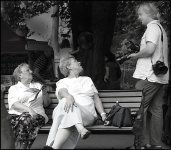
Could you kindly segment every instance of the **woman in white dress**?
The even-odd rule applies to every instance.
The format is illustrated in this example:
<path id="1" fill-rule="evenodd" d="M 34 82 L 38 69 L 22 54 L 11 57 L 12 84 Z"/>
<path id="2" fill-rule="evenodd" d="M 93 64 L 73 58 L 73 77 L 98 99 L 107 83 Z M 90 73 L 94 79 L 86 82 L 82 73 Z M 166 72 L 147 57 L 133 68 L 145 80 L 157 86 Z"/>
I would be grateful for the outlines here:
<path id="1" fill-rule="evenodd" d="M 83 139 L 87 138 L 91 133 L 83 126 L 88 126 L 93 124 L 97 118 L 97 114 L 95 108 L 96 108 L 98 112 L 101 116 L 103 121 L 104 121 L 106 117 L 106 113 L 105 113 L 100 99 L 98 95 L 98 92 L 91 79 L 91 78 L 84 76 L 78 76 L 83 71 L 82 67 L 78 61 L 72 56 L 68 56 L 60 60 L 60 65 L 59 65 L 61 72 L 66 78 L 59 80 L 56 84 L 56 95 L 59 101 L 59 103 L 53 112 L 53 121 L 52 126 L 47 139 L 46 146 L 44 146 L 44 149 L 74 149 L 76 146 L 80 136 Z"/>

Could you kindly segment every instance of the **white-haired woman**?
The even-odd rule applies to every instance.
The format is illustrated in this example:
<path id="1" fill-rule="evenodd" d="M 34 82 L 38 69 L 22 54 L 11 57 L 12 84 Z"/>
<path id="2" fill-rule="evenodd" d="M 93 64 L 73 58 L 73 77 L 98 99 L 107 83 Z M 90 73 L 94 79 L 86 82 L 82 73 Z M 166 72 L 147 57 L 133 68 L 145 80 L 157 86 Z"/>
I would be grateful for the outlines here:
<path id="1" fill-rule="evenodd" d="M 42 86 L 40 83 L 36 83 L 32 82 L 32 72 L 30 69 L 29 65 L 26 63 L 22 63 L 15 69 L 13 74 L 15 78 L 18 82 L 17 84 L 13 85 L 9 88 L 8 100 L 9 108 L 10 120 L 14 134 L 16 139 L 16 143 L 20 143 L 20 147 L 21 149 L 25 149 L 30 148 L 34 141 L 37 135 L 38 131 L 44 124 L 48 122 L 48 118 L 46 114 L 45 115 L 44 107 L 48 106 L 51 102 L 51 100 L 45 88 L 42 88 Z"/>
<path id="2" fill-rule="evenodd" d="M 60 60 L 60 64 L 59 66 L 62 74 L 64 74 L 65 78 L 60 80 L 56 84 L 56 95 L 59 100 L 58 106 L 54 109 L 53 114 L 53 121 L 52 125 L 46 144 L 47 146 L 44 147 L 44 149 L 60 149 L 62 148 L 71 149 L 75 148 L 77 143 L 80 136 L 83 139 L 87 138 L 91 133 L 83 126 L 88 126 L 93 124 L 97 118 L 97 114 L 95 109 L 95 107 L 100 115 L 101 113 L 102 120 L 104 121 L 106 117 L 106 113 L 105 113 L 100 99 L 98 95 L 98 92 L 91 79 L 91 78 L 84 76 L 78 76 L 83 70 L 80 64 L 75 58 L 71 56 L 72 57 L 67 57 Z"/>

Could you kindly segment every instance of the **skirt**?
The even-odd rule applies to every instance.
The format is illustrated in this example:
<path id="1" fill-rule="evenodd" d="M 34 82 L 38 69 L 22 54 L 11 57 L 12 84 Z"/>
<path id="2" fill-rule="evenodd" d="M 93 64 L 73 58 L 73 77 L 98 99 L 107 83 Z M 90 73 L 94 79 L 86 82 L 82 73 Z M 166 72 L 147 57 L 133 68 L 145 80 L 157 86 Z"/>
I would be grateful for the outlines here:
<path id="1" fill-rule="evenodd" d="M 20 144 L 27 144 L 29 148 L 30 148 L 37 136 L 38 132 L 41 127 L 45 125 L 45 118 L 42 116 L 38 114 L 36 117 L 32 117 L 28 112 L 25 112 L 20 115 L 10 114 L 10 120 L 12 128 L 13 131 L 16 139 L 16 142 Z"/>

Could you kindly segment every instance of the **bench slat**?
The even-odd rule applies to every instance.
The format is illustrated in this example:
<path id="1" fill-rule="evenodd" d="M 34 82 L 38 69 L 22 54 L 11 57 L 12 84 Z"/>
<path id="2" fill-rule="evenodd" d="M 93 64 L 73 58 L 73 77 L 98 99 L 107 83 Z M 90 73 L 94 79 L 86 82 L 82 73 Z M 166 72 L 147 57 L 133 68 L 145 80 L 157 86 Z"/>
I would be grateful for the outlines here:
<path id="1" fill-rule="evenodd" d="M 125 97 L 113 98 L 114 97 L 110 98 L 104 97 L 106 98 L 102 97 L 102 99 L 100 96 L 100 98 L 103 104 L 103 102 L 114 102 L 119 101 L 119 103 L 129 102 L 130 103 L 137 102 L 135 103 L 140 102 L 141 102 L 141 97 L 126 97 L 128 98 Z M 57 98 L 51 98 L 52 100 L 52 104 L 58 104 L 58 102 Z"/>
<path id="2" fill-rule="evenodd" d="M 130 107 L 128 108 L 134 107 L 138 107 L 139 108 L 140 107 L 140 103 L 130 103 L 126 102 L 128 103 L 119 103 L 120 106 L 125 107 Z M 103 107 L 106 108 L 110 108 L 117 103 L 103 103 Z"/>
<path id="3" fill-rule="evenodd" d="M 99 125 L 95 125 L 93 126 L 85 127 L 93 133 L 100 134 L 104 133 L 107 134 L 105 133 L 114 134 L 112 133 L 117 134 L 130 134 L 132 133 L 132 129 L 134 128 L 130 127 L 121 127 L 121 128 L 113 126 L 107 126 Z M 51 126 L 52 125 L 47 125 L 43 126 L 39 131 L 39 135 L 41 133 L 49 133 Z"/>
<path id="4" fill-rule="evenodd" d="M 99 96 L 102 97 L 114 97 L 112 96 L 117 97 L 130 97 L 128 96 L 132 97 L 135 96 L 135 97 L 139 96 L 140 98 L 142 96 L 142 92 L 138 90 L 132 90 L 128 91 L 120 90 L 119 91 L 117 90 L 109 91 L 111 90 L 107 91 L 108 90 L 105 91 L 101 90 L 103 91 L 99 91 Z"/>
<path id="5" fill-rule="evenodd" d="M 141 102 L 141 97 L 100 97 L 101 101 L 104 102 L 114 102 L 118 101 L 119 103 L 122 102 Z"/>

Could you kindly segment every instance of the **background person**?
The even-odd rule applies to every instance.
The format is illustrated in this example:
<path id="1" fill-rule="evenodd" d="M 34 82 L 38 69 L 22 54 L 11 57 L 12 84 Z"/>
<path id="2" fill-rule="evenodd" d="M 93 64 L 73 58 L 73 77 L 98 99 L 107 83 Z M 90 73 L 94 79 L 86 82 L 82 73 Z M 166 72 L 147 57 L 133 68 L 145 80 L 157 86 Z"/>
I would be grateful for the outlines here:
<path id="1" fill-rule="evenodd" d="M 97 120 L 97 115 L 95 107 L 100 115 L 101 113 L 102 120 L 104 121 L 106 117 L 106 113 L 105 113 L 100 99 L 98 95 L 98 92 L 91 79 L 91 78 L 84 76 L 79 76 L 83 69 L 78 61 L 72 57 L 67 57 L 60 60 L 60 64 L 59 66 L 62 73 L 64 74 L 65 78 L 60 80 L 56 83 L 56 95 L 59 101 L 59 103 L 53 112 L 53 121 L 52 126 L 50 130 L 46 144 L 47 146 L 44 147 L 44 149 L 52 148 L 55 149 L 65 148 L 66 149 L 71 149 L 75 148 L 77 143 L 79 139 L 79 134 L 83 139 L 87 138 L 90 133 L 84 126 L 88 126 L 93 124 Z"/>
<path id="2" fill-rule="evenodd" d="M 109 90 L 119 90 L 120 88 L 120 84 L 121 72 L 120 65 L 116 62 L 115 55 L 113 53 L 109 53 L 105 55 L 105 70 L 104 81 L 106 84 L 106 89 Z"/>
<path id="3" fill-rule="evenodd" d="M 83 75 L 88 76 L 92 78 L 92 70 L 91 68 L 93 60 L 93 56 L 94 42 L 94 38 L 92 33 L 90 32 L 81 32 L 79 36 L 78 37 L 78 50 L 72 52 L 74 53 L 72 53 L 76 59 L 80 62 L 83 68 Z"/>
<path id="4" fill-rule="evenodd" d="M 161 140 L 163 125 L 163 113 L 162 106 L 164 102 L 164 86 L 168 84 L 169 78 L 169 71 L 165 74 L 155 75 L 152 66 L 152 61 L 154 65 L 157 60 L 163 61 L 168 68 L 168 44 L 166 32 L 162 26 L 159 21 L 159 12 L 157 8 L 153 3 L 149 2 L 145 2 L 137 6 L 138 18 L 144 26 L 148 26 L 141 40 L 140 51 L 136 53 L 130 55 L 127 57 L 134 58 L 138 58 L 135 71 L 133 77 L 140 80 L 136 84 L 136 88 L 143 90 L 143 100 L 142 100 L 144 107 L 144 122 L 142 136 L 142 148 L 148 148 L 161 149 Z M 161 40 L 163 35 L 163 41 Z"/>
<path id="5" fill-rule="evenodd" d="M 44 80 L 51 80 L 51 81 L 55 80 L 55 76 L 53 56 L 54 55 L 53 50 L 44 50 L 42 54 L 37 58 L 33 66 L 33 80 L 36 82 L 38 82 L 42 84 L 44 84 L 47 82 Z"/>
<path id="6" fill-rule="evenodd" d="M 32 82 L 32 72 L 30 69 L 29 65 L 25 63 L 22 63 L 15 69 L 13 74 L 14 76 L 18 82 L 17 84 L 13 85 L 9 88 L 8 95 L 9 112 L 11 125 L 16 139 L 16 143 L 20 143 L 20 148 L 23 149 L 30 148 L 34 141 L 37 135 L 38 131 L 44 124 L 48 122 L 48 118 L 46 114 L 45 113 L 44 107 L 48 106 L 51 102 L 51 100 L 45 88 L 42 88 L 42 86 L 40 83 Z"/>

